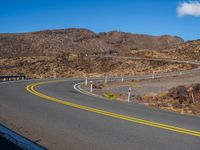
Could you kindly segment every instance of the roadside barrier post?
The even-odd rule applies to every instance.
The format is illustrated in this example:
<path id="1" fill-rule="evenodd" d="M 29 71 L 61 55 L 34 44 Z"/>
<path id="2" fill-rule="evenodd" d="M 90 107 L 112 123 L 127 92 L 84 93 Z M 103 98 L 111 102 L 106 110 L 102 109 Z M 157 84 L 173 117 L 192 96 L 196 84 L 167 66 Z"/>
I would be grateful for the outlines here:
<path id="1" fill-rule="evenodd" d="M 85 84 L 87 87 L 88 82 L 87 77 L 85 77 Z"/>
<path id="2" fill-rule="evenodd" d="M 155 72 L 153 70 L 152 79 L 156 78 L 155 77 Z"/>
<path id="3" fill-rule="evenodd" d="M 192 102 L 195 103 L 194 94 L 192 91 Z"/>
<path id="4" fill-rule="evenodd" d="M 128 104 L 130 101 L 131 91 L 131 87 L 129 87 L 128 96 Z"/>
<path id="5" fill-rule="evenodd" d="M 54 70 L 54 80 L 56 77 L 56 72 Z"/>
<path id="6" fill-rule="evenodd" d="M 93 85 L 91 80 L 90 82 L 90 91 L 92 94 L 93 90 Z"/>
<path id="7" fill-rule="evenodd" d="M 107 76 L 106 74 L 105 80 L 105 84 L 107 84 Z"/>
<path id="8" fill-rule="evenodd" d="M 121 79 L 122 83 L 124 81 L 124 77 L 122 75 L 122 81 Z"/>

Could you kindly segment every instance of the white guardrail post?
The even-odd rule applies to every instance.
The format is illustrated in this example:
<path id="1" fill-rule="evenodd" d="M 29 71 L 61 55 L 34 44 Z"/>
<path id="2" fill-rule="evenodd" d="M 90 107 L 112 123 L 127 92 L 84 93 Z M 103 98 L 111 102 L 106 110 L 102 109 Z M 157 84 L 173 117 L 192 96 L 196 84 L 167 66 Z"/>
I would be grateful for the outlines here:
<path id="1" fill-rule="evenodd" d="M 93 83 L 92 85 L 93 81 L 90 81 L 90 91 L 92 94 L 93 90 Z"/>
<path id="2" fill-rule="evenodd" d="M 195 103 L 194 93 L 192 91 L 192 102 Z"/>
<path id="3" fill-rule="evenodd" d="M 54 72 L 54 77 L 53 75 L 54 79 L 56 79 L 57 75 L 55 71 Z"/>
<path id="4" fill-rule="evenodd" d="M 105 84 L 107 84 L 107 79 L 108 81 L 107 77 L 108 78 L 106 74 L 105 79 Z"/>
<path id="5" fill-rule="evenodd" d="M 88 84 L 88 80 L 86 75 L 85 80 L 85 84 L 87 87 Z"/>
<path id="6" fill-rule="evenodd" d="M 155 77 L 155 72 L 153 71 L 152 75 L 152 79 L 156 78 Z"/>
<path id="7" fill-rule="evenodd" d="M 129 87 L 128 94 L 128 104 L 130 102 L 131 92 L 131 87 Z"/>

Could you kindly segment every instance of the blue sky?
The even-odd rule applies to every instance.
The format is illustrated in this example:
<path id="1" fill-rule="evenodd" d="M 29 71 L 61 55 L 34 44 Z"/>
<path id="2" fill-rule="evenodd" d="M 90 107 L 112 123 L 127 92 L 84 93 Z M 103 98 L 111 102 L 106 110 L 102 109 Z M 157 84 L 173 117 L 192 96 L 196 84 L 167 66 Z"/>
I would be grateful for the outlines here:
<path id="1" fill-rule="evenodd" d="M 185 14 L 181 15 L 177 14 L 177 8 L 181 1 L 177 0 L 0 0 L 0 33 L 27 32 L 47 29 L 76 28 L 87 28 L 95 32 L 102 32 L 106 31 L 117 30 L 126 32 L 156 35 L 168 34 L 180 36 L 186 40 L 199 39 L 200 37 L 200 16 L 189 15 Z"/>

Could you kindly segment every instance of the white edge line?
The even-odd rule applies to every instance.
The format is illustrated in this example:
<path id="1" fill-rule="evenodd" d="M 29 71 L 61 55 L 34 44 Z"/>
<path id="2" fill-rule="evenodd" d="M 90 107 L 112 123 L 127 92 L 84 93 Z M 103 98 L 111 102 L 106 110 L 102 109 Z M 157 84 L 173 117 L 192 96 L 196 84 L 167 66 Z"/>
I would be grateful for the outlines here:
<path id="1" fill-rule="evenodd" d="M 96 97 L 105 99 L 108 100 L 102 96 L 91 93 L 86 91 L 81 88 L 80 89 L 80 84 L 84 82 L 82 82 L 74 84 L 73 88 L 77 91 L 83 94 Z"/>

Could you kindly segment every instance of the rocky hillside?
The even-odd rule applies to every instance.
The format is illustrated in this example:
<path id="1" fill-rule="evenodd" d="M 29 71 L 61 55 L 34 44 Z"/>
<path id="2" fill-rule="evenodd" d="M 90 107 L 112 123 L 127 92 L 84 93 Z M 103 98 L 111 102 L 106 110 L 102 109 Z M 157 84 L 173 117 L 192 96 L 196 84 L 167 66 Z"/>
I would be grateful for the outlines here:
<path id="1" fill-rule="evenodd" d="M 49 30 L 29 33 L 7 34 L 0 34 L 0 48 L 1 58 L 11 57 L 26 56 L 52 56 L 56 54 L 61 52 L 65 52 L 80 53 L 80 52 L 87 53 L 92 53 L 92 54 L 96 53 L 119 54 L 125 54 L 135 50 L 142 49 L 159 50 L 176 45 L 184 41 L 179 37 L 166 35 L 162 36 L 155 36 L 136 34 L 127 33 L 114 31 L 105 33 L 98 33 L 98 34 L 86 29 L 64 29 L 62 30 Z"/>
<path id="2" fill-rule="evenodd" d="M 168 50 L 168 55 L 173 55 L 177 56 L 177 58 L 185 59 L 190 60 L 188 59 L 195 60 L 200 60 L 200 40 L 196 40 L 192 41 L 189 41 L 179 44 L 178 45 L 173 47 Z M 167 50 L 166 51 L 167 53 Z"/>
<path id="3" fill-rule="evenodd" d="M 196 83 L 189 86 L 179 86 L 169 89 L 167 93 L 161 93 L 155 96 L 152 96 L 140 97 L 139 101 L 147 104 L 154 107 L 159 107 L 165 109 L 174 111 L 182 113 L 191 114 L 200 115 L 200 84 L 198 83 Z"/>
<path id="4" fill-rule="evenodd" d="M 55 76 L 58 77 L 74 77 L 76 76 L 83 77 L 83 74 L 86 74 L 91 77 L 98 76 L 105 76 L 106 73 L 108 76 L 137 75 L 147 73 L 151 74 L 153 69 L 157 73 L 166 72 L 170 72 L 180 70 L 185 70 L 190 69 L 194 66 L 184 64 L 180 64 L 163 62 L 159 62 L 139 60 L 124 59 L 108 58 L 103 58 L 98 56 L 96 57 L 87 57 L 84 55 L 71 54 L 67 54 L 63 53 L 55 56 L 42 56 L 26 57 L 10 58 L 0 59 L 0 75 L 16 75 L 25 74 L 29 78 L 50 78 Z"/>
<path id="5" fill-rule="evenodd" d="M 132 52 L 131 53 L 132 56 L 142 57 L 155 58 L 165 58 L 169 59 L 186 60 L 196 60 L 200 61 L 200 40 L 194 40 L 192 41 L 187 41 L 176 45 L 166 49 L 160 50 L 154 51 L 156 50 L 140 50 Z"/>

